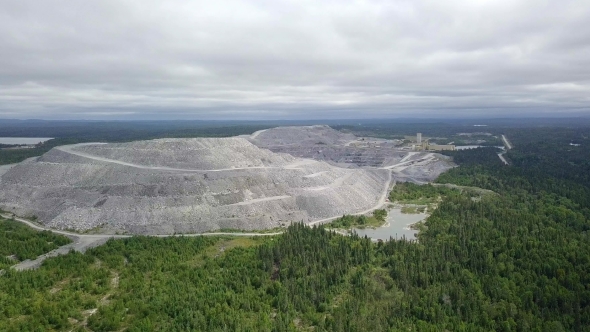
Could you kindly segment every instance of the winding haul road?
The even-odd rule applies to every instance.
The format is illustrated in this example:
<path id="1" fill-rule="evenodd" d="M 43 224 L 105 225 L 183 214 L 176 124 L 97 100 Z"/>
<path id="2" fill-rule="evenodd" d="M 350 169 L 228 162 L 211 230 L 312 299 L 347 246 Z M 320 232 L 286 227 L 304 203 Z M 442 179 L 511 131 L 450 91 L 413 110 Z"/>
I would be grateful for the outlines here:
<path id="1" fill-rule="evenodd" d="M 510 165 L 504 156 L 508 150 L 509 150 L 513 148 L 512 146 L 506 137 L 502 133 L 501 137 L 506 149 L 502 152 L 497 154 L 499 155 L 498 156 L 502 162 L 506 165 Z"/>
<path id="2" fill-rule="evenodd" d="M 264 130 L 260 130 L 255 132 L 250 135 L 250 139 L 256 139 L 258 135 L 259 136 L 262 133 L 268 130 L 269 129 L 262 129 Z"/>
<path id="3" fill-rule="evenodd" d="M 13 219 L 22 223 L 38 231 L 47 231 L 66 236 L 74 241 L 73 242 L 42 255 L 33 260 L 26 260 L 11 267 L 19 271 L 38 268 L 45 259 L 68 253 L 72 250 L 80 252 L 84 252 L 88 249 L 104 244 L 110 239 L 120 239 L 132 237 L 134 235 L 102 234 L 81 234 L 44 227 L 34 223 L 29 220 L 11 215 L 5 214 L 0 214 L 4 219 Z M 204 233 L 182 234 L 172 234 L 150 235 L 154 237 L 185 237 L 208 236 L 243 236 L 247 237 L 256 236 L 273 236 L 283 234 L 282 230 L 281 232 L 265 233 L 257 233 L 247 232 L 241 233 L 235 232 L 218 232 Z M 388 170 L 388 179 L 383 189 L 383 193 L 375 206 L 369 209 L 352 214 L 353 215 L 360 215 L 369 213 L 374 210 L 382 207 L 385 203 L 390 189 L 395 183 L 392 178 L 392 172 Z M 332 217 L 326 218 L 306 223 L 311 226 L 331 221 L 340 217 L 340 215 Z M 271 198 L 261 200 L 282 199 L 287 197 L 271 197 Z M 250 202 L 242 202 L 247 204 Z"/>
<path id="4" fill-rule="evenodd" d="M 136 235 L 105 234 L 82 234 L 58 230 L 37 225 L 26 219 L 4 214 L 0 214 L 3 218 L 8 219 L 15 218 L 13 219 L 25 224 L 30 227 L 39 231 L 47 231 L 66 236 L 70 238 L 75 238 L 93 240 L 115 238 L 113 239 L 128 238 L 132 237 Z M 229 232 L 212 232 L 208 233 L 175 234 L 148 235 L 155 237 L 184 237 L 207 236 L 221 236 L 225 235 L 238 236 L 269 236 L 282 234 L 284 232 L 266 233 L 251 233 L 243 232 L 245 233 Z"/>
<path id="5" fill-rule="evenodd" d="M 502 139 L 502 140 L 506 146 L 507 151 L 508 150 L 512 149 L 512 146 L 505 136 L 506 135 L 501 135 Z"/>
<path id="6" fill-rule="evenodd" d="M 369 213 L 374 210 L 382 207 L 385 205 L 389 191 L 395 185 L 395 181 L 393 181 L 392 177 L 392 173 L 390 170 L 388 173 L 388 180 L 384 187 L 384 191 L 377 204 L 371 208 L 363 211 L 351 214 L 352 215 L 361 215 Z M 341 216 L 335 216 L 337 217 L 332 217 L 319 220 L 307 223 L 308 226 L 312 226 L 314 225 L 331 221 L 340 217 Z"/>
<path id="7" fill-rule="evenodd" d="M 111 239 L 120 239 L 132 237 L 134 235 L 104 234 L 81 234 L 44 227 L 34 223 L 26 219 L 7 214 L 0 214 L 4 218 L 9 219 L 13 219 L 39 231 L 48 231 L 65 236 L 73 240 L 73 243 L 61 247 L 38 257 L 34 260 L 26 260 L 15 265 L 11 268 L 21 271 L 39 267 L 46 258 L 53 257 L 68 253 L 72 250 L 80 252 L 84 252 L 88 249 L 101 245 Z M 55 147 L 58 150 L 81 157 L 104 162 L 113 163 L 136 168 L 169 171 L 192 172 L 212 172 L 227 171 L 245 169 L 267 169 L 272 168 L 296 170 L 304 161 L 299 161 L 292 164 L 280 167 L 266 166 L 206 170 L 188 169 L 180 169 L 167 167 L 149 166 L 135 164 L 101 157 L 74 150 L 76 146 L 107 144 L 105 143 L 82 143 L 79 144 Z M 283 232 L 264 233 L 242 232 L 244 233 L 224 232 L 212 232 L 210 233 L 178 234 L 172 234 L 150 235 L 156 237 L 185 237 L 208 236 L 243 236 L 247 237 L 256 236 L 273 236 L 282 234 Z M 374 210 L 382 207 L 385 203 L 390 189 L 395 183 L 392 176 L 392 170 L 388 168 L 382 168 L 388 172 L 388 179 L 383 188 L 383 192 L 376 205 L 369 209 L 351 214 L 354 215 L 360 215 L 369 213 Z M 291 196 L 276 196 L 271 197 L 242 202 L 237 204 L 242 205 L 265 201 L 284 199 Z M 336 216 L 317 220 L 307 223 L 308 226 L 311 226 L 331 221 L 340 217 L 340 215 Z M 349 177 L 353 175 L 353 171 L 352 173 L 336 180 L 343 182 Z M 421 161 L 425 158 L 421 158 L 412 162 Z M 315 176 L 320 174 L 318 173 L 307 176 Z"/>
<path id="8" fill-rule="evenodd" d="M 26 260 L 11 267 L 19 271 L 37 268 L 47 258 L 69 253 L 72 250 L 80 252 L 84 252 L 88 249 L 104 244 L 110 239 L 119 239 L 132 237 L 134 235 L 100 234 L 81 234 L 47 228 L 36 224 L 26 219 L 5 214 L 0 214 L 4 218 L 9 219 L 14 218 L 15 221 L 18 221 L 38 231 L 48 231 L 71 238 L 73 242 L 51 251 L 38 257 L 34 260 Z M 254 236 L 272 236 L 281 234 L 284 232 L 264 233 L 246 233 L 218 232 L 210 233 L 184 234 L 174 234 L 152 235 L 155 237 L 174 237 L 219 236 L 245 236 L 249 237 Z"/>
<path id="9" fill-rule="evenodd" d="M 287 169 L 291 170 L 298 169 L 297 166 L 301 166 L 301 162 L 283 166 L 263 166 L 241 167 L 217 169 L 210 169 L 206 170 L 202 169 L 189 169 L 175 168 L 160 166 L 149 166 L 131 163 L 118 160 L 101 157 L 79 151 L 73 149 L 80 146 L 95 145 L 102 145 L 108 143 L 81 143 L 78 144 L 55 147 L 55 149 L 74 155 L 85 158 L 98 161 L 122 165 L 124 166 L 143 169 L 178 172 L 187 172 L 200 173 L 219 172 L 241 170 L 264 169 Z"/>
<path id="10" fill-rule="evenodd" d="M 415 165 L 421 163 L 427 163 L 435 160 L 436 158 L 433 153 L 428 153 L 421 157 L 416 159 L 413 159 L 409 160 L 412 156 L 416 154 L 417 153 L 410 154 L 413 152 L 411 152 L 396 164 L 382 167 L 379 169 L 383 169 L 394 170 L 394 172 L 397 167 L 399 171 L 401 167 L 406 168 L 411 165 Z"/>

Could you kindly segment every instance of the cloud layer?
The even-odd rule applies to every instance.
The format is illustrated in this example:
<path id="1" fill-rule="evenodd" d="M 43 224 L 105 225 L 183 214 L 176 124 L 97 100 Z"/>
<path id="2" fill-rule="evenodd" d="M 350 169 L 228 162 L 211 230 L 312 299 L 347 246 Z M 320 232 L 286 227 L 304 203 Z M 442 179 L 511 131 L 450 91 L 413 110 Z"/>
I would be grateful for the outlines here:
<path id="1" fill-rule="evenodd" d="M 590 115 L 590 5 L 588 1 L 488 0 L 466 1 L 395 0 L 379 1 L 166 1 L 138 0 L 64 1 L 0 0 L 0 118 L 139 119 L 260 119 L 343 118 L 417 116 L 466 116 L 551 115 L 566 112 Z"/>

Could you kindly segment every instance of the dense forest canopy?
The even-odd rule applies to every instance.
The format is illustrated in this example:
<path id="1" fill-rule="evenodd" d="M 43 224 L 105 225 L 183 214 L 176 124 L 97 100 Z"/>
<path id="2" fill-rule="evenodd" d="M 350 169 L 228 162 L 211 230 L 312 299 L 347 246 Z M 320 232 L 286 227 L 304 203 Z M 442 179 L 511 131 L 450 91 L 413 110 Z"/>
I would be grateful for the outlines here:
<path id="1" fill-rule="evenodd" d="M 33 259 L 42 254 L 50 251 L 71 242 L 71 240 L 64 236 L 58 235 L 48 231 L 44 231 L 38 232 L 19 222 L 12 220 L 8 220 L 0 217 L 0 270 L 13 265 L 17 262 L 29 259 Z"/>
<path id="2" fill-rule="evenodd" d="M 515 147 L 505 155 L 512 161 L 510 167 L 501 163 L 494 148 L 449 152 L 460 166 L 442 174 L 436 182 L 454 184 L 459 187 L 400 185 L 394 188 L 390 198 L 404 200 L 441 198 L 419 234 L 418 241 L 391 241 L 375 243 L 357 236 L 342 236 L 323 228 L 293 224 L 284 235 L 265 238 L 161 238 L 139 237 L 111 241 L 84 254 L 74 253 L 46 260 L 39 270 L 20 272 L 8 270 L 0 279 L 0 331 L 75 330 L 109 331 L 126 329 L 130 331 L 295 331 L 299 330 L 344 331 L 590 331 L 590 190 L 587 173 L 581 174 L 590 161 L 589 128 L 536 128 L 506 133 Z M 462 188 L 482 188 L 494 194 L 478 195 Z M 569 140 L 580 142 L 574 154 Z"/>

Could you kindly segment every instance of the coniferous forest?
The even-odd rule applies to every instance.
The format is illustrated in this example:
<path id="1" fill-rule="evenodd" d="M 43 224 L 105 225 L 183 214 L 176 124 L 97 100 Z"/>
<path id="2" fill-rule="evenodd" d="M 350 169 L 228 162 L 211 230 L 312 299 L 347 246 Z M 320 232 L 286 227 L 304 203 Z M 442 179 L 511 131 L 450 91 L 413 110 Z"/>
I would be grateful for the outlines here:
<path id="1" fill-rule="evenodd" d="M 448 152 L 460 166 L 442 174 L 436 182 L 457 184 L 453 186 L 397 184 L 391 195 L 392 199 L 442 198 L 414 242 L 401 240 L 373 243 L 369 239 L 336 234 L 323 227 L 311 228 L 294 223 L 283 235 L 257 238 L 205 237 L 154 238 L 140 237 L 111 241 L 84 254 L 74 253 L 46 260 L 39 270 L 18 272 L 7 269 L 0 279 L 0 331 L 299 331 L 590 331 L 590 180 L 587 170 L 590 163 L 589 133 L 564 129 L 552 138 L 540 129 L 509 136 L 514 146 L 506 155 L 512 165 L 506 166 L 501 163 L 494 148 Z M 485 189 L 493 194 L 480 195 L 466 187 Z M 579 146 L 568 145 L 573 136 Z"/>
<path id="2" fill-rule="evenodd" d="M 67 244 L 71 242 L 69 238 L 46 231 L 38 232 L 19 222 L 12 220 L 7 220 L 0 217 L 0 269 L 8 267 L 19 261 L 30 259 L 34 259 L 40 255 Z"/>

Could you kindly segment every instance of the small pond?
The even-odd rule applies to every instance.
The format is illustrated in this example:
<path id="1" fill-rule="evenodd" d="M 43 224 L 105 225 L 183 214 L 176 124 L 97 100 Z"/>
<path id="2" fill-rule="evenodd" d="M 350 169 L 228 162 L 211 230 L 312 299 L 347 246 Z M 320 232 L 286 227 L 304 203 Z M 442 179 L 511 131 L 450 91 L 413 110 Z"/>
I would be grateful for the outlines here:
<path id="1" fill-rule="evenodd" d="M 370 228 L 362 229 L 354 229 L 359 236 L 367 236 L 375 240 L 381 240 L 386 241 L 390 239 L 390 237 L 400 239 L 405 236 L 406 239 L 411 240 L 416 239 L 415 234 L 419 231 L 408 228 L 410 225 L 423 220 L 429 216 L 425 213 L 413 214 L 402 214 L 400 208 L 394 208 L 389 210 L 385 226 L 374 229 Z"/>
<path id="2" fill-rule="evenodd" d="M 464 146 L 455 146 L 455 150 L 464 150 L 473 149 L 481 147 L 490 147 L 490 146 L 472 145 L 466 145 Z M 494 146 L 497 148 L 504 149 L 504 147 L 502 146 Z"/>

